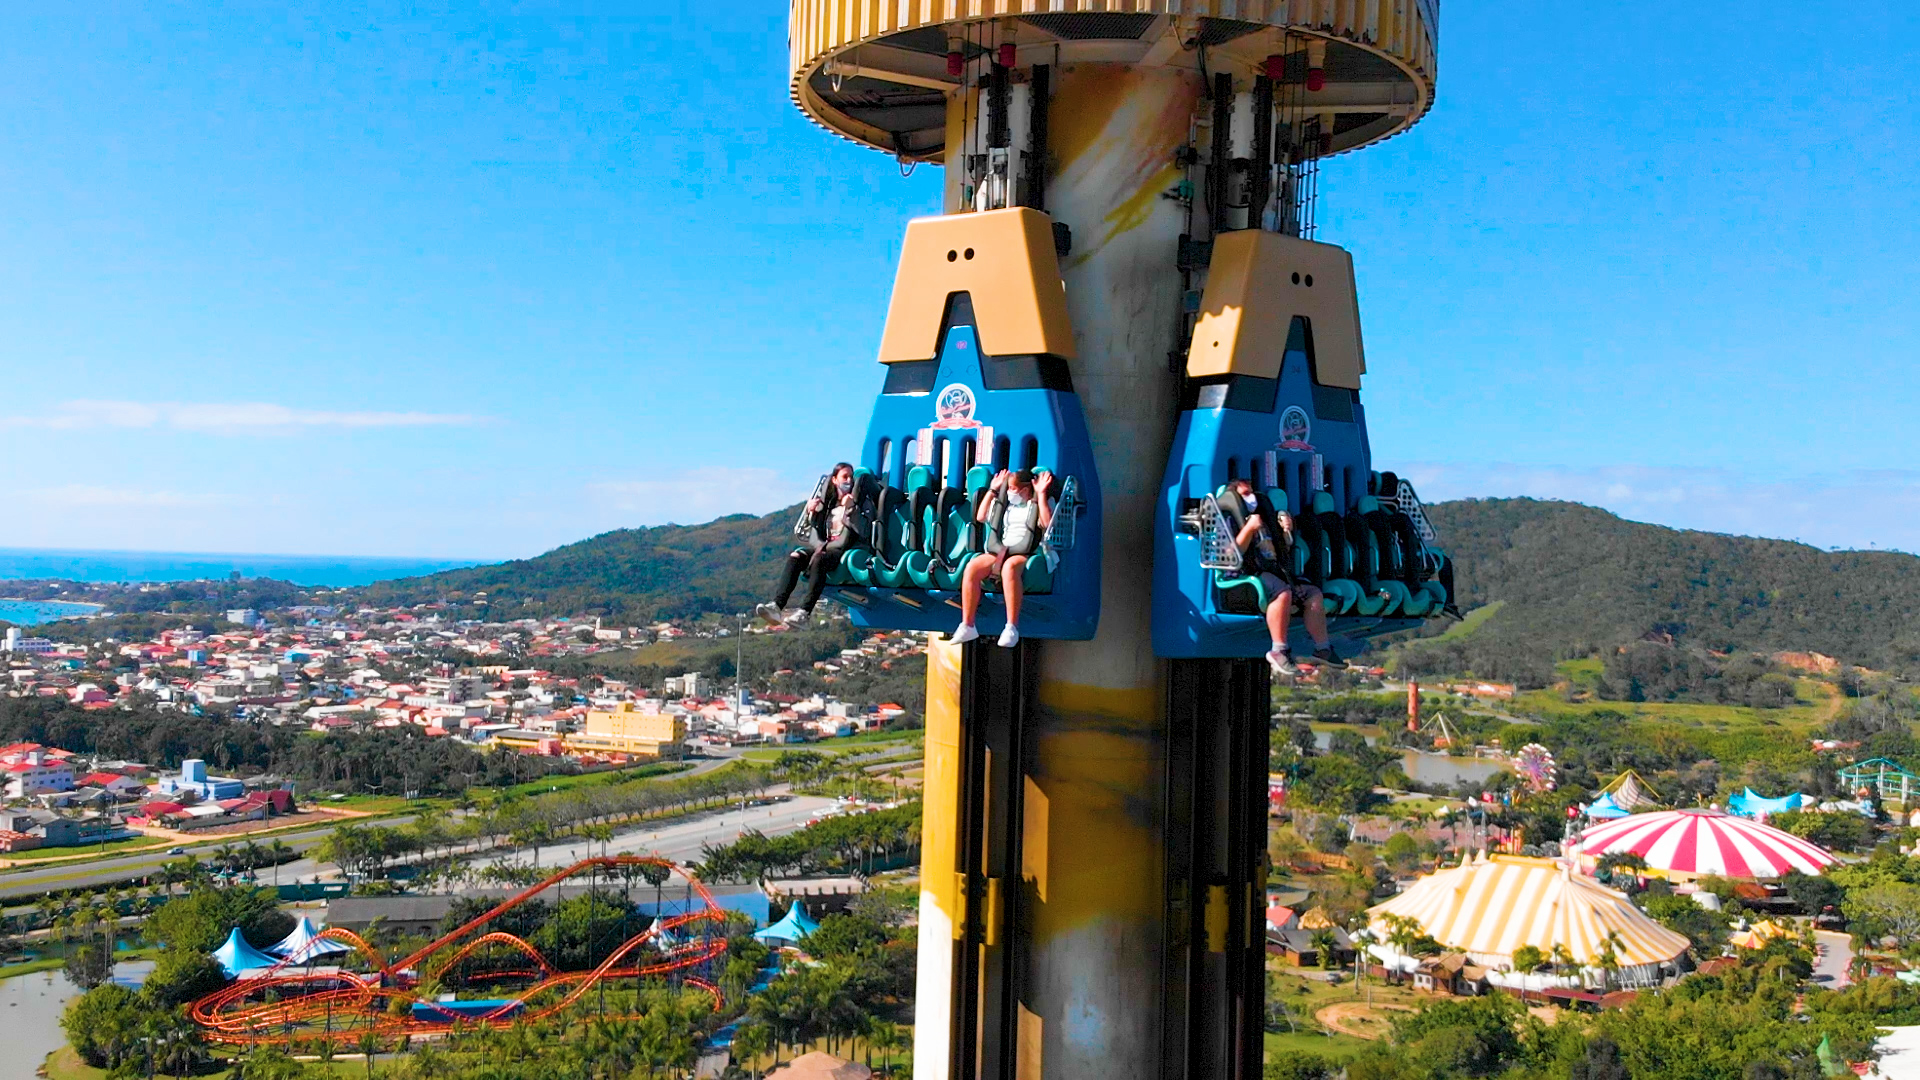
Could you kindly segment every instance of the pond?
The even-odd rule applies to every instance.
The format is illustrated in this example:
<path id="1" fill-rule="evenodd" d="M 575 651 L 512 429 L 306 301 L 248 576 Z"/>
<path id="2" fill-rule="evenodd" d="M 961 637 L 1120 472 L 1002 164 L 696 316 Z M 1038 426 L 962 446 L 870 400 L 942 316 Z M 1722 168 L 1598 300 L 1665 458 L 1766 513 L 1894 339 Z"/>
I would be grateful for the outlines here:
<path id="1" fill-rule="evenodd" d="M 1402 768 L 1410 780 L 1420 784 L 1450 786 L 1465 782 L 1481 783 L 1509 769 L 1504 761 L 1491 759 L 1449 756 L 1408 750 L 1403 755 Z"/>
<path id="2" fill-rule="evenodd" d="M 46 1056 L 66 1043 L 60 1020 L 67 1003 L 81 992 L 60 970 L 28 974 L 0 980 L 0 1033 L 4 1033 L 5 1054 L 0 1054 L 0 1080 L 32 1080 Z M 153 961 L 119 961 L 114 968 L 114 981 L 132 987 L 140 986 L 153 968 Z"/>
<path id="3" fill-rule="evenodd" d="M 1402 755 L 1402 768 L 1409 779 L 1422 784 L 1450 787 L 1463 782 L 1481 783 L 1509 769 L 1504 762 L 1495 759 L 1449 756 L 1408 749 Z M 1315 730 L 1314 736 L 1317 749 L 1323 753 L 1331 748 L 1333 730 Z M 1364 735 L 1365 742 L 1370 746 L 1379 745 L 1377 736 Z"/>

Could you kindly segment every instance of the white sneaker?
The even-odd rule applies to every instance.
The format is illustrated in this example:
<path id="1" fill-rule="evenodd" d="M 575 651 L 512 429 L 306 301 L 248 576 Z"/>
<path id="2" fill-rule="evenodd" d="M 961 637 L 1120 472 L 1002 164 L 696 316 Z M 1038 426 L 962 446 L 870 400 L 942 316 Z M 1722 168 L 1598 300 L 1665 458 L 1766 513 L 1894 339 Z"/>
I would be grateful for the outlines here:
<path id="1" fill-rule="evenodd" d="M 755 609 L 755 614 L 770 624 L 782 621 L 783 615 L 781 609 L 772 602 L 761 602 Z"/>
<path id="2" fill-rule="evenodd" d="M 1004 648 L 1011 648 L 1017 645 L 1020 639 L 1020 635 L 1015 625 L 1009 623 L 998 638 L 998 645 Z"/>
<path id="3" fill-rule="evenodd" d="M 969 642 L 977 639 L 979 635 L 976 627 L 971 624 L 962 624 L 950 635 L 950 642 L 956 644 Z"/>
<path id="4" fill-rule="evenodd" d="M 807 622 L 810 618 L 811 612 L 801 608 L 795 608 L 790 610 L 784 615 L 783 620 L 788 626 L 797 625 Z"/>
<path id="5" fill-rule="evenodd" d="M 1286 676 L 1299 675 L 1299 669 L 1293 662 L 1288 651 L 1276 649 L 1268 652 L 1266 656 L 1272 670 L 1276 674 Z"/>

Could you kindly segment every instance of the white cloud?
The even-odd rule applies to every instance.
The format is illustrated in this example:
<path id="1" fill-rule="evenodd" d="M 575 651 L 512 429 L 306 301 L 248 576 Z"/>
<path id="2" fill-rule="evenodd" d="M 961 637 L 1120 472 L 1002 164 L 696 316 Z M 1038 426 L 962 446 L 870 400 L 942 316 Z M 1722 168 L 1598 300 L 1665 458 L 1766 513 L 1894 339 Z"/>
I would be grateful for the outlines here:
<path id="1" fill-rule="evenodd" d="M 627 524 L 702 523 L 727 514 L 742 513 L 763 514 L 806 498 L 812 484 L 796 483 L 768 468 L 703 467 L 667 477 L 599 482 L 588 485 L 588 491 L 605 510 L 620 514 Z"/>
<path id="2" fill-rule="evenodd" d="M 225 496 L 208 493 L 187 493 L 163 490 L 153 491 L 73 484 L 58 487 L 27 490 L 21 493 L 27 500 L 49 509 L 181 509 L 219 506 L 229 501 Z"/>
<path id="3" fill-rule="evenodd" d="M 1580 468 L 1549 465 L 1421 463 L 1400 470 L 1429 502 L 1468 497 L 1528 497 L 1569 500 L 1602 507 L 1630 519 L 1689 529 L 1797 540 L 1822 547 L 1920 549 L 1920 471 L 1858 470 L 1764 480 L 1731 470 L 1635 466 Z"/>
<path id="4" fill-rule="evenodd" d="M 108 428 L 159 428 L 207 433 L 262 434 L 320 427 L 376 428 L 460 425 L 478 423 L 481 418 L 464 414 L 444 414 L 409 411 L 337 411 L 297 409 L 278 404 L 254 402 L 220 403 L 150 402 L 115 400 L 75 400 L 62 403 L 47 415 L 0 417 L 0 427 L 28 427 L 61 430 Z"/>

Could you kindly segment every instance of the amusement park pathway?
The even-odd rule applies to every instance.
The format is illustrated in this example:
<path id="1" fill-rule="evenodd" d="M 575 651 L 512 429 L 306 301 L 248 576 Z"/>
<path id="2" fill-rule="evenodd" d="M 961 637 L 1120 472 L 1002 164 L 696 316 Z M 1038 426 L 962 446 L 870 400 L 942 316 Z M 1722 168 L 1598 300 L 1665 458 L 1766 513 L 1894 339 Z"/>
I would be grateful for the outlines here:
<path id="1" fill-rule="evenodd" d="M 1853 952 L 1850 935 L 1831 931 L 1815 931 L 1814 935 L 1819 948 L 1812 975 L 1813 981 L 1829 989 L 1842 989 L 1852 984 L 1848 973 L 1853 957 Z"/>

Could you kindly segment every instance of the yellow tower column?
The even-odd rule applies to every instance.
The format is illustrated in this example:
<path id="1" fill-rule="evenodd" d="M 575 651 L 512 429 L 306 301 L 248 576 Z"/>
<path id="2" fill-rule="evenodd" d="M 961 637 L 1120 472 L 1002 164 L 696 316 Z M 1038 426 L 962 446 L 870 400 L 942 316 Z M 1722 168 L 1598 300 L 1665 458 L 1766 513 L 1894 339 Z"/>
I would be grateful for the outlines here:
<path id="1" fill-rule="evenodd" d="M 1028 737 L 1035 745 L 1025 836 L 1044 834 L 1044 854 L 1028 857 L 1040 879 L 1032 923 L 1019 1059 L 1040 1064 L 1045 1076 L 1140 1080 L 1158 1075 L 1165 879 L 1163 859 L 1164 664 L 1153 657 L 1149 622 L 1153 508 L 1177 410 L 1178 379 L 1169 372 L 1168 354 L 1176 345 L 1181 287 L 1173 256 L 1186 220 L 1183 206 L 1161 196 L 1183 179 L 1174 155 L 1185 142 L 1202 87 L 1197 72 L 1091 63 L 1063 66 L 1055 75 L 1049 140 L 1054 172 L 1047 189 L 1047 210 L 1072 228 L 1072 249 L 1062 266 L 1078 354 L 1071 371 L 1092 435 L 1103 502 L 1102 604 L 1098 635 L 1090 642 L 1046 641 L 1041 647 L 1040 710 Z"/>

